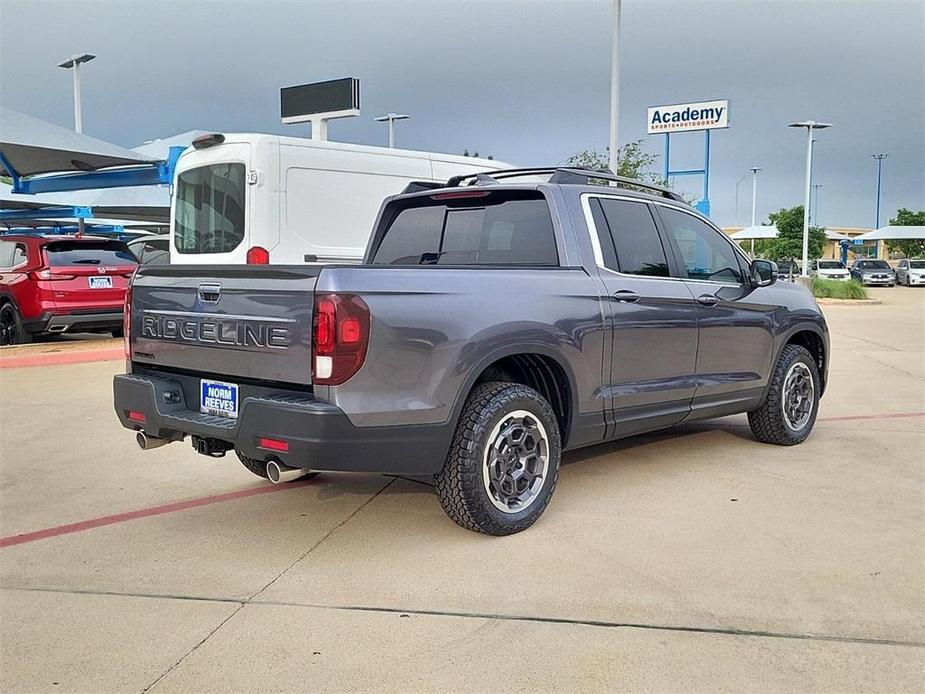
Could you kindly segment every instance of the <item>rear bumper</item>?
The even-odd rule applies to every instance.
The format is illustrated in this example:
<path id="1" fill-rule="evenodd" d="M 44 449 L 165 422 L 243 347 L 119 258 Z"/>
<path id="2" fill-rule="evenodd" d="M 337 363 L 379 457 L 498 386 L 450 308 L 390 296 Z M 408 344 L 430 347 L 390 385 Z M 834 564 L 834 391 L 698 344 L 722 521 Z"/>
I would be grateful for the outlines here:
<path id="1" fill-rule="evenodd" d="M 442 469 L 452 433 L 449 424 L 378 427 L 358 427 L 352 424 L 344 412 L 331 404 L 316 400 L 309 395 L 278 394 L 242 397 L 237 420 L 207 415 L 188 407 L 181 382 L 165 376 L 127 374 L 114 376 L 114 407 L 122 425 L 128 429 L 141 430 L 152 436 L 177 440 L 189 435 L 224 441 L 248 457 L 264 461 L 275 460 L 289 466 L 312 470 L 355 471 L 413 475 L 431 475 Z M 260 437 L 282 440 L 288 443 L 288 452 L 262 449 L 257 443 Z M 144 423 L 129 419 L 128 411 L 143 413 Z"/>
<path id="2" fill-rule="evenodd" d="M 49 312 L 44 313 L 37 319 L 26 321 L 26 326 L 29 331 L 38 333 L 43 332 L 61 333 L 66 332 L 79 332 L 83 330 L 110 330 L 122 327 L 123 309 L 104 311 L 68 314 L 57 314 Z"/>

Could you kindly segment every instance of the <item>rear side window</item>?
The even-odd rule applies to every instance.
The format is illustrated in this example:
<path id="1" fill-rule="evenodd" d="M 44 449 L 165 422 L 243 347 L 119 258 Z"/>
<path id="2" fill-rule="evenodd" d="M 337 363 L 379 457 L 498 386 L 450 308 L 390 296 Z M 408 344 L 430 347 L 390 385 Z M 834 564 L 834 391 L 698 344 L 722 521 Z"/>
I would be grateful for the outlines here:
<path id="1" fill-rule="evenodd" d="M 596 229 L 606 267 L 627 274 L 645 276 L 668 277 L 670 273 L 666 254 L 648 205 L 644 203 L 601 198 L 592 201 Z"/>
<path id="2" fill-rule="evenodd" d="M 373 264 L 396 264 L 401 265 L 558 266 L 554 231 L 548 206 L 542 195 L 534 192 L 506 192 L 487 193 L 483 196 L 442 201 L 437 193 L 422 206 L 410 207 L 399 211 L 389 226 L 373 257 Z"/>
<path id="3" fill-rule="evenodd" d="M 0 241 L 0 267 L 8 268 L 13 266 L 12 260 L 16 244 L 8 241 Z"/>
<path id="4" fill-rule="evenodd" d="M 133 265 L 137 264 L 137 260 L 125 243 L 117 241 L 104 241 L 96 242 L 76 240 L 72 241 L 61 241 L 49 243 L 45 248 L 45 254 L 47 261 L 50 266 L 96 265 L 100 266 Z"/>
<path id="5" fill-rule="evenodd" d="M 240 163 L 207 165 L 185 171 L 178 175 L 176 194 L 175 245 L 178 252 L 188 254 L 226 253 L 232 251 L 243 241 L 245 230 L 245 165 Z"/>

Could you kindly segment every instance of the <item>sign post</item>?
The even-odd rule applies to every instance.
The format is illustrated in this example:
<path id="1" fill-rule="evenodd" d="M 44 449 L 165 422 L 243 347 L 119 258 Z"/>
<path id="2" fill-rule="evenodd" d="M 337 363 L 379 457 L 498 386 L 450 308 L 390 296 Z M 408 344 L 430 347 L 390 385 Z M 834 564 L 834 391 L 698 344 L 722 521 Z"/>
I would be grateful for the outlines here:
<path id="1" fill-rule="evenodd" d="M 341 79 L 282 88 L 280 94 L 281 119 L 284 124 L 308 122 L 312 123 L 311 138 L 315 140 L 327 140 L 327 121 L 331 119 L 356 116 L 360 115 L 359 82 L 358 78 L 345 78 Z"/>
<path id="2" fill-rule="evenodd" d="M 710 210 L 709 193 L 710 163 L 710 131 L 714 129 L 728 128 L 728 100 L 714 100 L 710 101 L 650 107 L 647 116 L 647 134 L 665 134 L 664 175 L 666 183 L 671 176 L 688 175 L 703 175 L 703 192 L 702 199 L 696 203 L 696 207 L 704 214 L 709 215 Z M 675 132 L 700 131 L 704 131 L 704 164 L 702 169 L 671 170 L 670 165 L 670 134 Z"/>

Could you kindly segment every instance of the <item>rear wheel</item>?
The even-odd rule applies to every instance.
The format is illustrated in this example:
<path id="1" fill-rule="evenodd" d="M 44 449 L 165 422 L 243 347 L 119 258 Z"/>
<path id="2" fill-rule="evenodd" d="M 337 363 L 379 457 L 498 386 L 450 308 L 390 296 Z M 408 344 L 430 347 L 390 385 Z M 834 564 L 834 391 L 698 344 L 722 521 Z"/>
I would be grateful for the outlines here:
<path id="1" fill-rule="evenodd" d="M 14 305 L 10 303 L 4 303 L 0 309 L 0 345 L 12 345 L 28 343 L 32 341 L 32 335 L 24 328 L 20 314 Z"/>
<path id="2" fill-rule="evenodd" d="M 124 335 L 123 328 L 119 327 L 121 328 L 117 328 L 110 330 L 111 336 L 114 338 L 120 338 L 124 337 Z"/>
<path id="3" fill-rule="evenodd" d="M 561 452 L 559 426 L 555 415 L 547 401 L 535 390 L 520 384 L 501 382 L 489 382 L 476 387 L 466 400 L 443 471 L 435 476 L 436 488 L 443 509 L 452 520 L 464 528 L 491 535 L 509 535 L 526 529 L 538 519 L 550 501 L 557 483 Z"/>
<path id="4" fill-rule="evenodd" d="M 762 406 L 748 413 L 750 428 L 759 441 L 781 445 L 794 445 L 800 443 L 808 437 L 812 430 L 817 416 L 821 383 L 817 366 L 811 354 L 801 346 L 790 344 L 784 348 L 772 373 L 768 395 Z"/>

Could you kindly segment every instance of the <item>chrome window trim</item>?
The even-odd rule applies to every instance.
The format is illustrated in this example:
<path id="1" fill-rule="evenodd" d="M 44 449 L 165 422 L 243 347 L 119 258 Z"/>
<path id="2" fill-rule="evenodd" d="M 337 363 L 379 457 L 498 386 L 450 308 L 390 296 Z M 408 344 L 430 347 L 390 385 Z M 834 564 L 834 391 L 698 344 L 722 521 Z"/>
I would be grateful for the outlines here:
<path id="1" fill-rule="evenodd" d="M 716 280 L 704 280 L 671 276 L 663 277 L 629 274 L 606 267 L 604 263 L 597 230 L 590 207 L 590 198 L 596 198 L 611 199 L 638 203 L 659 205 L 688 214 L 696 219 L 707 222 L 710 227 L 726 238 L 730 244 L 746 261 L 747 266 L 751 264 L 744 252 L 736 247 L 720 229 L 700 215 L 693 213 L 678 206 L 664 203 L 660 201 L 641 199 L 637 197 L 591 192 L 581 193 L 580 200 L 596 265 L 598 269 L 620 277 L 645 280 L 689 282 L 707 284 L 723 284 L 744 287 L 746 283 L 738 282 L 723 282 Z"/>

